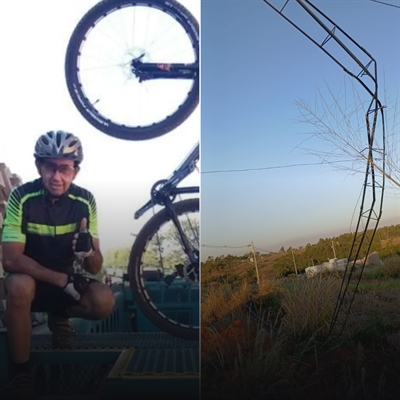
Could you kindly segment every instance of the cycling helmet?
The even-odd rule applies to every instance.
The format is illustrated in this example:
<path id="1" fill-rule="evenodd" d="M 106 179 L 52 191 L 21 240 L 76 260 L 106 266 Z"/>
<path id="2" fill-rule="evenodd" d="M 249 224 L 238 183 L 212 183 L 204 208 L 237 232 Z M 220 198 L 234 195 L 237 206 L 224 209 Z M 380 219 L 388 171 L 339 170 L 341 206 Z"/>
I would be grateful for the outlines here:
<path id="1" fill-rule="evenodd" d="M 79 139 L 71 133 L 58 130 L 60 131 L 50 131 L 40 136 L 35 145 L 34 156 L 36 159 L 55 158 L 61 158 L 73 160 L 77 164 L 81 163 L 83 159 L 83 154 L 82 145 Z"/>

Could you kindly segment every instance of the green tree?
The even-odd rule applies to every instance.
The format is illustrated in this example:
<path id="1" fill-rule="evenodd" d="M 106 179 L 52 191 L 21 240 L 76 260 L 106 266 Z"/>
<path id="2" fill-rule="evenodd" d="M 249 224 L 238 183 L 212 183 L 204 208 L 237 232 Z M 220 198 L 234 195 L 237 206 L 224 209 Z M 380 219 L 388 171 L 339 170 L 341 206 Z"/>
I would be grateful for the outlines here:
<path id="1" fill-rule="evenodd" d="M 103 263 L 104 267 L 122 268 L 123 270 L 127 271 L 127 269 L 129 261 L 129 257 L 131 249 L 130 247 L 122 247 L 118 248 L 112 249 L 106 252 L 104 256 L 104 261 Z"/>

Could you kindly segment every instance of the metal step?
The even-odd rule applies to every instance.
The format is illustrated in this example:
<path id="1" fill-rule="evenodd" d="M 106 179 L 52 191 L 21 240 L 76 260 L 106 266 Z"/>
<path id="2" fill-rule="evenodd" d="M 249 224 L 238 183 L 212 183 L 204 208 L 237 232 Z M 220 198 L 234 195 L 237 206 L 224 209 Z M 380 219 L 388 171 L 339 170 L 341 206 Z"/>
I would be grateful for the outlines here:
<path id="1" fill-rule="evenodd" d="M 71 349 L 120 349 L 133 347 L 138 348 L 199 348 L 199 341 L 195 340 L 185 340 L 163 332 L 125 332 L 121 333 L 80 333 L 71 339 Z M 48 350 L 52 349 L 51 340 L 51 334 L 37 334 L 32 335 L 31 350 Z"/>
<path id="2" fill-rule="evenodd" d="M 51 349 L 51 334 L 38 334 L 32 336 L 31 352 L 34 369 L 36 391 L 40 399 L 60 398 L 85 398 L 85 396 L 94 396 L 93 400 L 108 398 L 115 395 L 119 399 L 128 394 L 146 398 L 163 396 L 167 393 L 175 398 L 197 398 L 199 391 L 199 341 L 185 340 L 162 332 L 135 333 L 79 334 L 71 341 L 71 348 L 67 350 Z"/>

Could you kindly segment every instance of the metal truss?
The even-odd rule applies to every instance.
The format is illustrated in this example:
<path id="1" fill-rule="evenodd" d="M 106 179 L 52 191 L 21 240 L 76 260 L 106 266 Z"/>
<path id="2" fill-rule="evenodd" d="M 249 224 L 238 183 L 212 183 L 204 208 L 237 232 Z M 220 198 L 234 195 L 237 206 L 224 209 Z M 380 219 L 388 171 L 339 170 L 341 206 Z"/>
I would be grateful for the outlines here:
<path id="1" fill-rule="evenodd" d="M 343 331 L 361 279 L 374 236 L 376 232 L 382 212 L 385 184 L 385 127 L 383 107 L 378 98 L 377 63 L 373 57 L 349 35 L 327 16 L 308 0 L 295 0 L 296 5 L 304 10 L 324 31 L 324 36 L 318 40 L 307 33 L 287 15 L 289 0 L 285 2 L 281 8 L 277 8 L 273 3 L 278 3 L 270 0 L 262 0 L 316 45 L 367 91 L 371 98 L 365 117 L 367 140 L 367 145 L 364 154 L 366 162 L 365 176 L 359 215 L 350 252 L 333 314 L 328 336 L 334 332 L 335 325 L 340 328 L 335 331 L 340 336 Z M 351 294 L 347 292 L 358 260 L 362 260 L 360 273 L 356 280 L 356 290 Z M 346 66 L 333 51 L 327 48 L 327 42 L 336 47 L 351 64 Z M 302 13 L 295 12 L 296 17 Z"/>

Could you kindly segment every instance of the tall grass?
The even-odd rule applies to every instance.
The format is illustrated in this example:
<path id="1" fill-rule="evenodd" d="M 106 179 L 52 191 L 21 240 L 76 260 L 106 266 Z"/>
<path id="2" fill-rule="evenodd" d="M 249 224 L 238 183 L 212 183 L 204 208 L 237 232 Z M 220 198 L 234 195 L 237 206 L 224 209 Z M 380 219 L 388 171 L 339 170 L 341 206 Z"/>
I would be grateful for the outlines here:
<path id="1" fill-rule="evenodd" d="M 340 283 L 336 278 L 318 276 L 313 279 L 303 279 L 293 281 L 291 286 L 282 295 L 282 308 L 285 315 L 282 320 L 283 329 L 298 338 L 309 336 L 314 336 L 318 337 L 327 335 L 334 310 L 335 302 Z"/>
<path id="2" fill-rule="evenodd" d="M 400 257 L 394 257 L 380 266 L 375 266 L 365 270 L 366 281 L 361 281 L 342 337 L 328 340 L 327 337 L 341 281 L 340 274 L 322 274 L 312 279 L 262 279 L 259 286 L 245 282 L 238 286 L 226 284 L 209 287 L 202 295 L 201 319 L 202 323 L 202 399 L 317 399 L 322 398 L 331 400 L 348 399 L 376 400 L 398 398 L 399 388 L 400 364 L 396 360 L 400 359 L 400 293 L 399 282 L 392 278 L 400 268 Z M 371 280 L 368 274 L 378 270 L 384 271 L 374 275 L 383 277 Z"/>
<path id="3" fill-rule="evenodd" d="M 238 288 L 233 290 L 231 284 L 226 284 L 209 288 L 207 295 L 202 294 L 201 315 L 202 325 L 209 325 L 214 323 L 223 319 L 229 321 L 228 323 L 233 322 L 235 318 L 242 315 L 246 303 L 249 299 L 251 294 L 249 285 L 246 281 Z"/>
<path id="4" fill-rule="evenodd" d="M 230 323 L 234 321 L 240 316 L 246 313 L 246 306 L 250 300 L 260 302 L 269 295 L 280 293 L 282 290 L 280 280 L 276 278 L 272 279 L 260 277 L 260 285 L 252 284 L 245 280 L 239 285 L 234 285 L 227 283 L 220 285 L 211 286 L 206 291 L 202 291 L 201 316 L 202 325 L 205 326 L 216 323 L 222 324 L 224 321 Z"/>

